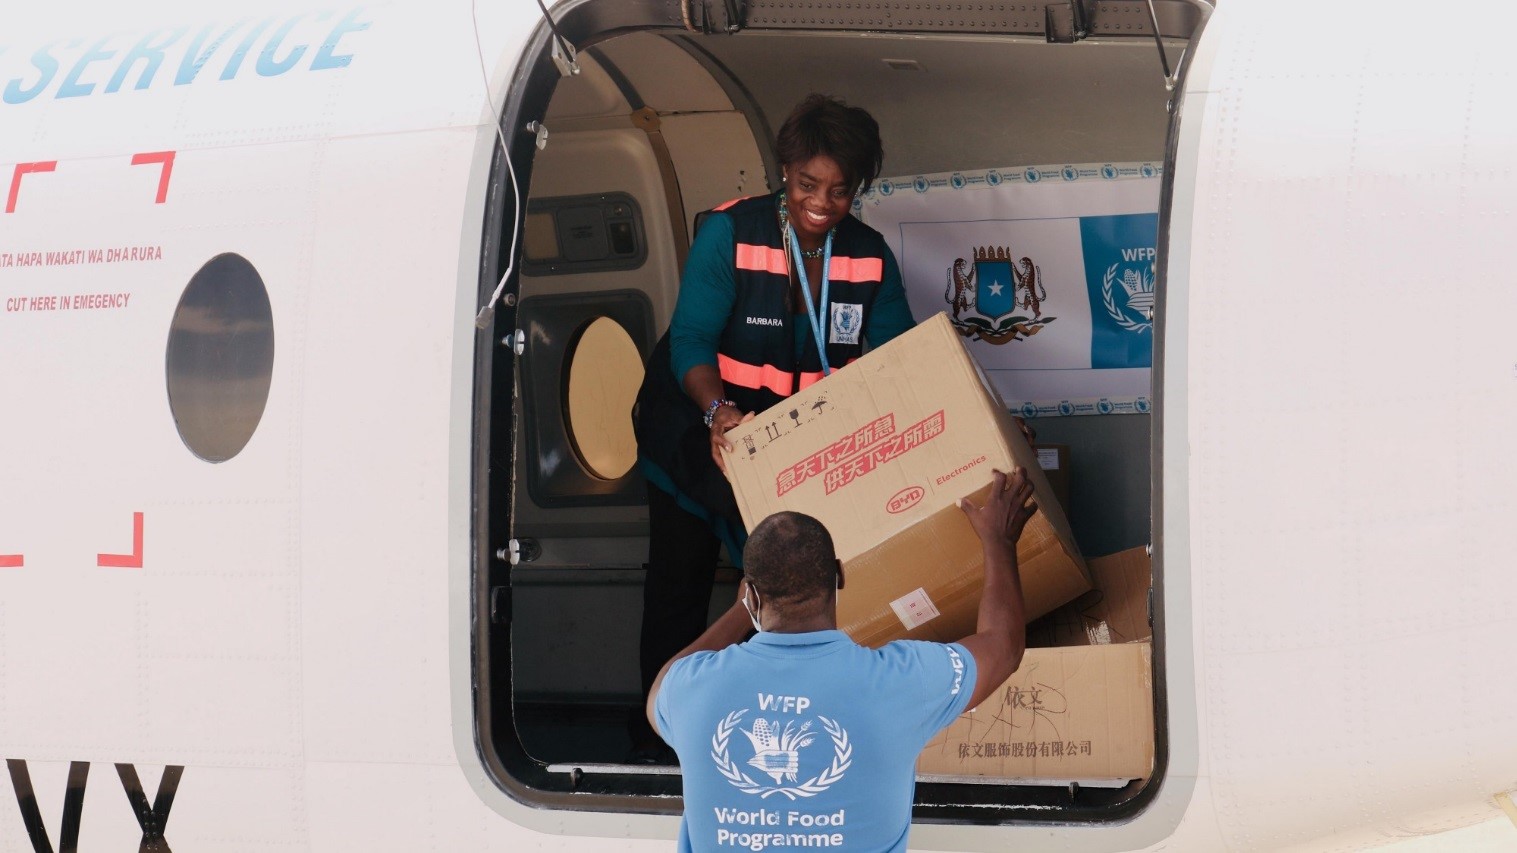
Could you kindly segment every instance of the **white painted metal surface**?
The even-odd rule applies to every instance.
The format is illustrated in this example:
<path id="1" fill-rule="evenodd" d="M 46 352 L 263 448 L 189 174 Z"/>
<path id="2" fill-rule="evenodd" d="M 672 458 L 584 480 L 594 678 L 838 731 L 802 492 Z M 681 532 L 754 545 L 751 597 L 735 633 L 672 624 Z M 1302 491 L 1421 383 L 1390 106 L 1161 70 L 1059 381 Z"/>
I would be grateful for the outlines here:
<path id="1" fill-rule="evenodd" d="M 55 843 L 68 762 L 93 761 L 79 842 L 84 850 L 128 846 L 142 833 L 108 765 L 135 763 L 151 800 L 162 765 L 187 766 L 165 834 L 188 850 L 669 850 L 673 818 L 533 810 L 509 800 L 488 778 L 475 752 L 470 667 L 470 444 L 473 331 L 481 225 L 493 137 L 467 3 L 254 13 L 191 83 L 171 85 L 185 54 L 172 47 L 143 91 L 135 65 L 117 92 L 103 92 L 132 46 L 162 29 L 217 24 L 209 39 L 246 17 L 234 8 L 60 16 L 6 32 L 0 79 L 28 90 L 47 72 L 30 58 L 48 43 L 59 66 L 34 98 L 0 103 L 0 174 L 20 163 L 57 162 L 21 181 L 14 212 L 0 214 L 0 253 L 157 247 L 157 260 L 0 267 L 0 298 L 130 292 L 120 310 L 9 310 L 0 320 L 0 555 L 24 555 L 23 566 L 0 569 L 0 757 L 25 759 Z M 1121 827 L 917 827 L 912 841 L 926 849 L 1342 849 L 1460 828 L 1459 849 L 1502 849 L 1517 837 L 1488 798 L 1517 784 L 1517 688 L 1506 655 L 1517 597 L 1512 581 L 1517 363 L 1510 326 L 1517 304 L 1507 273 L 1517 123 L 1506 106 L 1515 76 L 1499 7 L 1481 9 L 1464 41 L 1432 41 L 1426 23 L 1388 17 L 1376 5 L 1228 1 L 1211 21 L 1184 97 L 1170 248 L 1165 379 L 1163 576 L 1170 760 L 1157 800 Z M 274 309 L 274 388 L 258 431 L 241 455 L 214 467 L 189 455 L 173 429 L 162 373 L 168 323 L 183 285 L 209 257 L 239 251 L 262 273 Z M 537 15 L 532 3 L 479 9 L 480 35 L 498 104 Z M 0 851 L 30 848 L 17 811 L 0 796 Z M 140 569 L 100 567 L 97 554 L 131 552 L 135 512 L 145 517 Z M 269 63 L 307 48 L 287 72 L 256 73 L 267 41 L 298 13 Z M 162 171 L 132 154 L 176 151 L 166 202 L 154 202 Z M 273 18 L 225 82 L 225 57 L 265 14 Z M 109 36 L 75 80 L 89 94 L 55 97 L 89 49 Z M 326 42 L 344 66 L 310 68 Z M 1433 437 L 1429 416 L 1457 427 Z"/>

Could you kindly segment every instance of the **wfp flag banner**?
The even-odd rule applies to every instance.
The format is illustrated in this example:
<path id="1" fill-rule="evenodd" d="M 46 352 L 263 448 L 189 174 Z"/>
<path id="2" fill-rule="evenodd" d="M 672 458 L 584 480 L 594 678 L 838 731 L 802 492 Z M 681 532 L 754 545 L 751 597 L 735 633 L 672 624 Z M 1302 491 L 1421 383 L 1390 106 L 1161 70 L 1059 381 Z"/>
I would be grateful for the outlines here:
<path id="1" fill-rule="evenodd" d="M 945 310 L 1011 411 L 1025 417 L 1149 412 L 1156 246 L 1161 167 L 1150 162 L 1029 167 L 882 179 L 855 201 L 855 214 L 883 234 L 899 261 L 912 313 L 919 320 Z"/>

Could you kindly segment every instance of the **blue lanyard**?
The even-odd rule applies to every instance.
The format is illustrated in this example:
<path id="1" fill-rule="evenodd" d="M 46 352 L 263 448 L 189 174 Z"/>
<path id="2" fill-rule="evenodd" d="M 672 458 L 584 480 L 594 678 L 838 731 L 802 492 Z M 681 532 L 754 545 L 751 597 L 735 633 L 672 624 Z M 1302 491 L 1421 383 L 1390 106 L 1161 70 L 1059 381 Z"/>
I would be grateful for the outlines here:
<path id="1" fill-rule="evenodd" d="M 810 292 L 810 288 L 798 239 L 793 227 L 787 223 L 788 238 L 795 264 L 800 288 L 806 304 L 808 318 L 819 355 L 823 376 L 830 375 L 830 367 L 826 356 L 825 341 L 822 330 L 823 314 L 828 307 L 830 282 L 829 277 L 832 246 L 832 233 L 829 231 L 824 244 L 820 297 L 820 310 L 814 305 Z"/>

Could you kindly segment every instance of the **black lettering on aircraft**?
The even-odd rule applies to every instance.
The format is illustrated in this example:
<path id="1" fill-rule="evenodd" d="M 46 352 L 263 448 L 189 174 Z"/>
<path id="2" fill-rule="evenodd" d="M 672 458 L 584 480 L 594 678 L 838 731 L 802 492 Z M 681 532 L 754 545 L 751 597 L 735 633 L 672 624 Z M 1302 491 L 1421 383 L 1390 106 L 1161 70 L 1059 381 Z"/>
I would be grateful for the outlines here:
<path id="1" fill-rule="evenodd" d="M 172 765 L 165 767 L 153 806 L 149 806 L 134 766 L 119 763 L 115 766 L 143 833 L 138 853 L 172 853 L 164 837 L 169 813 L 184 767 Z"/>
<path id="2" fill-rule="evenodd" d="M 134 765 L 119 762 L 115 767 L 142 832 L 138 853 L 172 853 L 164 835 L 168 818 L 184 768 L 178 765 L 165 766 L 154 802 L 149 805 Z M 9 758 L 6 762 L 26 830 L 36 853 L 55 853 L 41 815 L 26 762 Z M 88 762 L 70 762 L 62 824 L 56 853 L 77 853 L 84 793 L 90 766 Z"/>
<path id="3" fill-rule="evenodd" d="M 43 822 L 25 760 L 10 759 L 6 762 L 22 816 L 23 822 L 36 853 L 55 853 Z M 83 799 L 89 768 L 88 762 L 71 762 L 68 777 L 62 824 L 59 837 L 60 845 L 56 853 L 76 853 L 81 820 Z"/>

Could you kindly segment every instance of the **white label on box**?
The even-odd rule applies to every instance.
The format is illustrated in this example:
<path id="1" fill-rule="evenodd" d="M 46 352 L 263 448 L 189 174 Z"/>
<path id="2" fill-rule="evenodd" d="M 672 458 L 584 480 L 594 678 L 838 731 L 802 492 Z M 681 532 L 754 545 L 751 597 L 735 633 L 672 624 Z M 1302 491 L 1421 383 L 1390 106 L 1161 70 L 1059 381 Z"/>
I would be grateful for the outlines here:
<path id="1" fill-rule="evenodd" d="M 1059 469 L 1059 461 L 1057 448 L 1037 448 L 1037 455 L 1039 467 L 1046 471 Z"/>
<path id="2" fill-rule="evenodd" d="M 907 630 L 920 626 L 941 614 L 923 588 L 919 588 L 891 602 L 891 607 Z"/>

